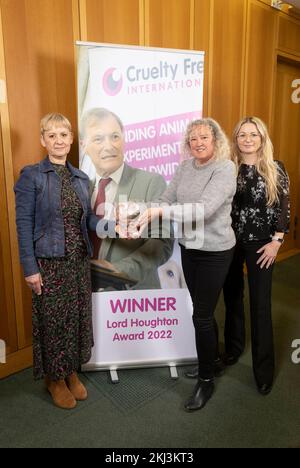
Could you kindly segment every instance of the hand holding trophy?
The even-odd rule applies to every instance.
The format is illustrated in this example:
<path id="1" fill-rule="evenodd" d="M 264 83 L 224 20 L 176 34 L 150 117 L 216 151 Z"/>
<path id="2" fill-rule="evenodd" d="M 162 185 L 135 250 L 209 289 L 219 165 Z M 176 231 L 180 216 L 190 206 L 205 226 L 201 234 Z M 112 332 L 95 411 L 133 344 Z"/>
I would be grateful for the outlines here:
<path id="1" fill-rule="evenodd" d="M 136 221 L 140 215 L 140 207 L 138 203 L 133 201 L 119 203 L 115 208 L 116 230 L 120 238 L 131 239 L 136 239 L 140 237 L 140 233 L 138 225 Z"/>

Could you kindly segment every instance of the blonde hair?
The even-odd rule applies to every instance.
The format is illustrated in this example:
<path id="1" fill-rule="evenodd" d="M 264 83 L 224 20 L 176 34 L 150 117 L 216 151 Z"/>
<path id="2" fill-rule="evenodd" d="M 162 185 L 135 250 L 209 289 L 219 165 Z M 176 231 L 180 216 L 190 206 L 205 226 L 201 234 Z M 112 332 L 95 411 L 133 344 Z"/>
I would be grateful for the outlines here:
<path id="1" fill-rule="evenodd" d="M 60 125 L 67 128 L 71 133 L 72 131 L 72 127 L 70 121 L 63 115 L 59 113 L 48 113 L 41 119 L 40 124 L 40 131 L 42 136 L 46 130 L 47 131 L 48 130 L 50 125 L 60 126 L 58 125 Z"/>
<path id="2" fill-rule="evenodd" d="M 201 126 L 208 127 L 211 131 L 213 138 L 215 147 L 214 150 L 214 156 L 216 160 L 223 160 L 230 159 L 230 147 L 227 136 L 226 137 L 225 133 L 218 123 L 212 118 L 204 118 L 200 119 L 197 119 L 190 122 L 187 127 L 182 144 L 182 160 L 191 159 L 190 136 L 193 130 L 197 127 Z"/>
<path id="3" fill-rule="evenodd" d="M 279 193 L 280 185 L 278 167 L 274 160 L 274 152 L 273 145 L 269 136 L 267 128 L 264 122 L 258 118 L 253 116 L 244 118 L 236 125 L 233 133 L 232 152 L 232 158 L 238 169 L 242 163 L 242 157 L 237 140 L 237 136 L 242 126 L 246 123 L 250 123 L 254 124 L 261 138 L 261 145 L 257 153 L 258 158 L 256 165 L 258 173 L 264 178 L 266 186 L 267 206 L 271 206 L 279 202 Z"/>

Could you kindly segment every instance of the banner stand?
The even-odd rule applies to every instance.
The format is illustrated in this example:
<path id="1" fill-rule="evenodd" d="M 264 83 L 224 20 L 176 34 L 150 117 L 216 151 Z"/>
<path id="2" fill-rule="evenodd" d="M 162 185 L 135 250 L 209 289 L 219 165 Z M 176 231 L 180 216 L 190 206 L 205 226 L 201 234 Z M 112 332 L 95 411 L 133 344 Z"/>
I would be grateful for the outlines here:
<path id="1" fill-rule="evenodd" d="M 172 179 L 184 155 L 181 149 L 183 136 L 189 123 L 203 115 L 204 51 L 166 49 L 120 45 L 76 42 L 78 49 L 78 116 L 80 140 L 79 167 L 90 177 L 93 209 L 98 195 L 97 185 L 104 171 L 114 182 L 107 194 L 108 206 L 122 202 L 150 203 L 158 198 Z M 180 248 L 177 242 L 173 244 L 167 236 L 159 242 L 155 239 L 134 239 L 126 241 L 112 237 L 104 238 L 96 255 L 98 263 L 93 265 L 93 273 L 97 273 L 97 281 L 92 296 L 93 323 L 95 343 L 90 361 L 83 366 L 83 371 L 108 370 L 112 384 L 119 383 L 118 370 L 128 368 L 168 367 L 171 379 L 178 379 L 177 366 L 188 365 L 196 361 L 195 333 L 192 318 L 193 308 L 182 270 Z M 107 266 L 101 270 L 99 266 L 104 260 Z M 108 152 L 108 158 L 100 156 Z M 117 152 L 117 157 L 110 158 Z"/>
<path id="2" fill-rule="evenodd" d="M 176 365 L 170 365 L 169 368 L 170 370 L 170 374 L 172 379 L 177 380 L 179 378 Z"/>
<path id="3" fill-rule="evenodd" d="M 112 385 L 113 384 L 115 384 L 119 383 L 119 379 L 118 375 L 117 370 L 112 370 L 111 368 L 110 373 L 110 377 Z"/>
<path id="4" fill-rule="evenodd" d="M 117 370 L 115 369 L 109 369 L 111 382 L 113 384 L 117 384 L 120 382 Z M 171 379 L 175 380 L 179 379 L 178 373 L 176 365 L 169 365 L 169 367 Z"/>

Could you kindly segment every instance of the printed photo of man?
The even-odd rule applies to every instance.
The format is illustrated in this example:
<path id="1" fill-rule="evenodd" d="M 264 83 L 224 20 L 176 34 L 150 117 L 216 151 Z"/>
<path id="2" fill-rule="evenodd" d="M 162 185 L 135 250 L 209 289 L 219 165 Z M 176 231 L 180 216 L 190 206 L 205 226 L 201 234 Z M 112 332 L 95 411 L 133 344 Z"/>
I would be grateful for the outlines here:
<path id="1" fill-rule="evenodd" d="M 124 150 L 125 144 L 123 124 L 118 116 L 109 110 L 102 108 L 93 108 L 84 113 L 80 122 L 80 141 L 81 155 L 80 168 L 89 175 L 91 182 L 91 197 L 92 207 L 98 215 L 97 207 L 105 203 L 111 205 L 124 201 L 124 196 L 128 201 L 148 203 L 156 199 L 164 192 L 166 185 L 164 178 L 160 175 L 130 167 L 124 160 Z M 173 239 L 164 238 L 131 239 L 113 238 L 106 238 L 99 241 L 95 238 L 94 251 L 95 258 L 109 262 L 107 265 L 124 274 L 135 282 L 134 289 L 157 289 L 161 288 L 158 272 L 158 268 L 169 260 L 173 251 Z"/>

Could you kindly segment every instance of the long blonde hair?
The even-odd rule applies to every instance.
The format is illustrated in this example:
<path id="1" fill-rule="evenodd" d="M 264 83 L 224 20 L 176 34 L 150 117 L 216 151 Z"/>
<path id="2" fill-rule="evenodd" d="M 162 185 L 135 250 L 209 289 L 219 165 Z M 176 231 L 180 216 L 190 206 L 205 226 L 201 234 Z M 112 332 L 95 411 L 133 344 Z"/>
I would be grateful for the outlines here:
<path id="1" fill-rule="evenodd" d="M 255 125 L 261 138 L 261 145 L 257 153 L 258 158 L 256 165 L 258 173 L 262 176 L 265 182 L 266 186 L 267 206 L 271 206 L 279 202 L 279 191 L 280 185 L 278 167 L 274 160 L 274 152 L 273 145 L 269 136 L 267 128 L 264 122 L 258 118 L 253 116 L 244 118 L 236 125 L 233 133 L 232 152 L 232 158 L 238 169 L 242 163 L 242 156 L 238 146 L 237 137 L 242 126 L 246 123 L 251 123 Z"/>
<path id="2" fill-rule="evenodd" d="M 210 118 L 201 118 L 190 122 L 187 127 L 182 144 L 182 160 L 191 158 L 190 138 L 191 132 L 195 129 L 193 128 L 201 126 L 208 127 L 211 131 L 213 138 L 215 147 L 214 152 L 214 156 L 216 160 L 223 160 L 230 159 L 230 147 L 227 136 L 226 137 L 225 133 L 218 123 L 214 119 Z"/>

